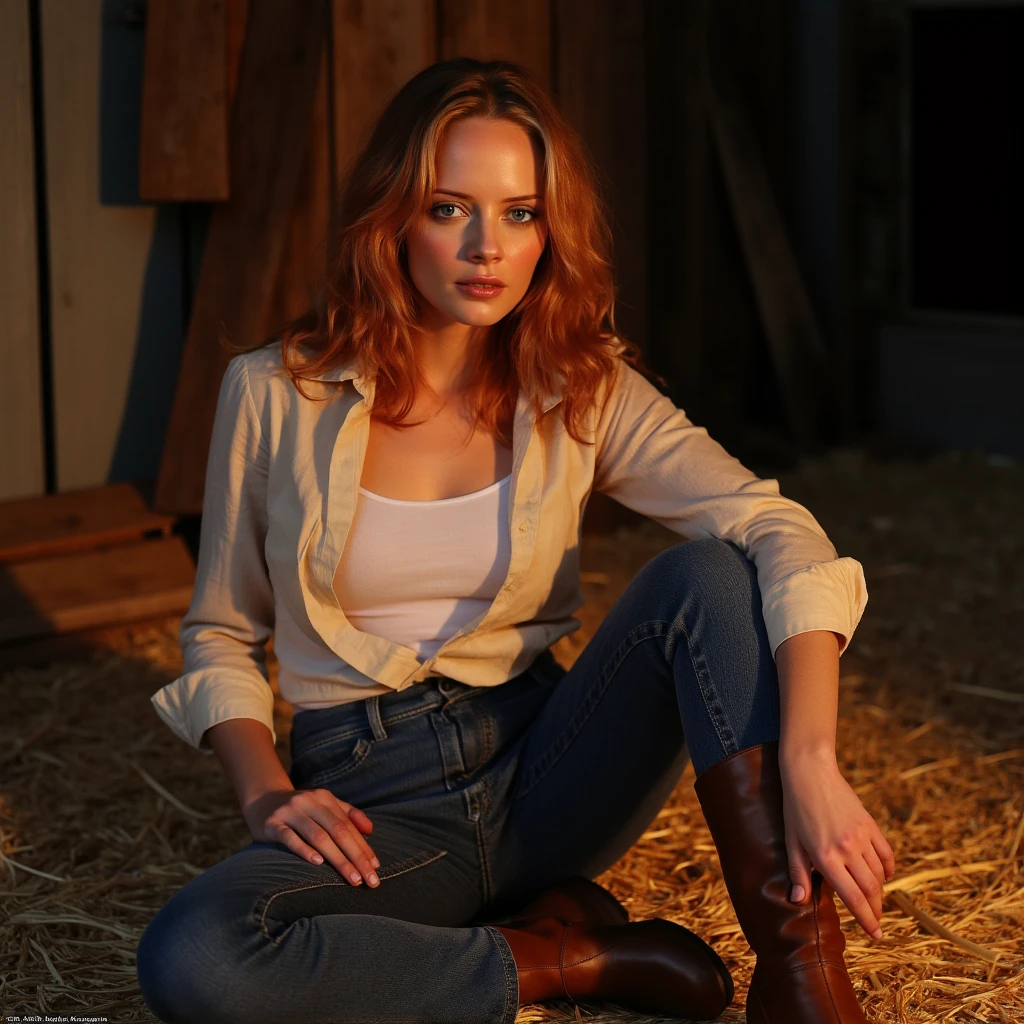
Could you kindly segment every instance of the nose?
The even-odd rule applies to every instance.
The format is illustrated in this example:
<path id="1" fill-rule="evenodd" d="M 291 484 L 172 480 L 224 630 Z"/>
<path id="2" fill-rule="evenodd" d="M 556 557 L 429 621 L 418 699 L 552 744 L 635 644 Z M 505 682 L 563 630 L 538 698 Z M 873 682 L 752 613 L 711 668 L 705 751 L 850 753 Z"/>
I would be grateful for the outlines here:
<path id="1" fill-rule="evenodd" d="M 474 262 L 490 263 L 502 259 L 502 250 L 498 235 L 497 224 L 487 217 L 479 215 L 472 218 L 469 227 L 467 241 L 467 257 Z"/>

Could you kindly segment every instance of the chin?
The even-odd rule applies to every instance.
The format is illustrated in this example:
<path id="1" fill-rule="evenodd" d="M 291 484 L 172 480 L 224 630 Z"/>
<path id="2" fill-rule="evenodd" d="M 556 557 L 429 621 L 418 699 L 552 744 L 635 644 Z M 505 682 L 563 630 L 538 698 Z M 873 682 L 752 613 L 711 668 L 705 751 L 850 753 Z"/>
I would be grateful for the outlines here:
<path id="1" fill-rule="evenodd" d="M 511 310 L 479 309 L 473 309 L 459 308 L 451 311 L 452 318 L 468 326 L 490 326 L 504 318 Z"/>

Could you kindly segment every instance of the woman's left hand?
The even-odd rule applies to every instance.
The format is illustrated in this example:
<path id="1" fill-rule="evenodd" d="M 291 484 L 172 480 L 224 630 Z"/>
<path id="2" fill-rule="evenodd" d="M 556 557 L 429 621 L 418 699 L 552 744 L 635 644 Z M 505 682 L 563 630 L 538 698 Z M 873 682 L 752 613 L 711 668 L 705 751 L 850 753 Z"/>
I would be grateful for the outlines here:
<path id="1" fill-rule="evenodd" d="M 875 938 L 882 938 L 881 926 L 883 883 L 894 876 L 895 864 L 892 850 L 877 825 L 843 776 L 833 755 L 818 754 L 787 760 L 782 766 L 785 830 L 792 888 L 790 897 L 793 903 L 803 903 L 811 894 L 811 870 L 813 865 L 833 887 L 860 925 Z"/>

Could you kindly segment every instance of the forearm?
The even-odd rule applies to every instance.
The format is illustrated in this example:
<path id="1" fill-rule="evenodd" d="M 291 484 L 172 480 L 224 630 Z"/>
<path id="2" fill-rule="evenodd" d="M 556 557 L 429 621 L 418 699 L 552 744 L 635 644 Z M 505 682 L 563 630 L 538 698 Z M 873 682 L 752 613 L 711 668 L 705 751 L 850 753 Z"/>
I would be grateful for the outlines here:
<path id="1" fill-rule="evenodd" d="M 836 731 L 838 706 L 839 658 L 840 640 L 836 633 L 826 630 L 813 630 L 788 637 L 776 650 L 776 663 L 779 677 L 781 713 L 780 760 L 784 766 L 808 758 L 835 758 Z"/>
<path id="2" fill-rule="evenodd" d="M 221 722 L 209 728 L 204 735 L 228 775 L 243 810 L 255 799 L 272 790 L 295 789 L 275 750 L 271 734 L 266 725 L 251 718 L 236 718 Z"/>

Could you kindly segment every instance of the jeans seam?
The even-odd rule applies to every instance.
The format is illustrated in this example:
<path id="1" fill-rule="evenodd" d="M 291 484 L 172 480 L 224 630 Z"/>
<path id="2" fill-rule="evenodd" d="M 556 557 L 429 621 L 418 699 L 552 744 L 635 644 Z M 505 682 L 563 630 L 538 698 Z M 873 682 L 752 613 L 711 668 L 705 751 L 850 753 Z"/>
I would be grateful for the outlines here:
<path id="1" fill-rule="evenodd" d="M 536 786 L 559 760 L 583 726 L 596 709 L 604 693 L 627 656 L 637 644 L 663 635 L 661 627 L 671 625 L 663 620 L 649 620 L 634 627 L 620 643 L 599 674 L 597 682 L 578 705 L 575 712 L 563 730 L 525 776 L 513 799 L 520 799 Z"/>
<path id="2" fill-rule="evenodd" d="M 730 727 L 702 653 L 697 646 L 680 614 L 679 621 L 679 629 L 686 641 L 686 646 L 696 680 L 709 717 L 723 750 L 724 757 L 737 752 L 738 743 Z"/>
<path id="3" fill-rule="evenodd" d="M 480 794 L 481 805 L 479 816 L 476 823 L 477 838 L 482 877 L 484 887 L 483 900 L 484 906 L 488 905 L 493 897 L 494 888 L 484 826 L 490 805 L 489 783 L 486 776 L 481 779 Z"/>
<path id="4" fill-rule="evenodd" d="M 478 718 L 482 727 L 482 737 L 480 762 L 481 768 L 489 765 L 495 751 L 495 719 L 485 711 L 479 714 Z"/>
<path id="5" fill-rule="evenodd" d="M 505 995 L 505 1006 L 499 1024 L 514 1024 L 519 1009 L 519 985 L 518 972 L 514 957 L 507 941 L 494 925 L 484 925 L 485 929 L 489 932 L 500 954 L 505 975 L 506 990 Z"/>
<path id="6" fill-rule="evenodd" d="M 348 881 L 341 879 L 337 881 L 318 882 L 302 885 L 290 885 L 263 895 L 254 908 L 253 914 L 254 920 L 261 901 L 264 906 L 258 918 L 258 925 L 263 936 L 275 946 L 279 943 L 282 937 L 272 939 L 266 926 L 265 919 L 273 901 L 280 896 L 311 889 L 341 886 L 355 887 Z M 378 869 L 378 876 L 382 882 L 421 867 L 426 866 L 447 855 L 448 850 L 441 850 L 422 860 L 422 854 L 410 856 L 390 867 Z"/>

